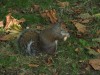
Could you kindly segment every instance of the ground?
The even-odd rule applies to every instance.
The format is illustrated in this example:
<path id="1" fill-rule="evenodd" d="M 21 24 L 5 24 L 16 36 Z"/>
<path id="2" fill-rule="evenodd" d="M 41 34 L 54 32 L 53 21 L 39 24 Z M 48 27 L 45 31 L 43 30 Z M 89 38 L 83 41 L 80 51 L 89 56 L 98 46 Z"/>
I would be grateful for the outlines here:
<path id="1" fill-rule="evenodd" d="M 84 25 L 87 27 L 86 32 L 79 32 L 80 30 L 81 29 L 77 30 L 77 29 L 72 21 L 73 20 L 78 20 L 75 22 L 79 22 L 79 18 L 76 17 L 80 15 L 78 14 L 90 13 L 88 14 L 93 15 L 99 13 L 100 13 L 100 1 L 98 0 L 67 0 L 68 3 L 69 1 L 69 5 L 66 5 L 66 7 L 62 7 L 64 6 L 62 5 L 57 4 L 58 0 L 15 0 L 16 1 L 10 0 L 1 0 L 0 3 L 0 20 L 4 20 L 5 22 L 5 16 L 10 12 L 11 12 L 13 17 L 17 19 L 24 18 L 26 19 L 26 21 L 23 25 L 23 27 L 28 26 L 33 26 L 39 24 L 41 24 L 45 26 L 52 24 L 49 19 L 44 19 L 46 18 L 41 17 L 40 12 L 47 10 L 54 9 L 56 10 L 57 14 L 58 18 L 59 17 L 66 23 L 70 33 L 70 38 L 68 38 L 66 42 L 60 41 L 58 44 L 58 49 L 56 52 L 56 56 L 50 56 L 46 54 L 42 54 L 38 56 L 25 56 L 19 53 L 20 50 L 18 49 L 16 41 L 18 41 L 16 39 L 8 41 L 0 41 L 0 75 L 100 75 L 100 71 L 96 70 L 89 64 L 89 60 L 91 59 L 95 59 L 100 58 L 100 56 L 96 54 L 92 53 L 90 53 L 90 48 L 94 50 L 96 49 L 100 49 L 100 42 L 96 41 L 93 41 L 93 39 L 100 37 L 100 17 L 98 18 L 94 18 L 86 17 L 85 20 L 85 22 L 87 18 L 93 19 L 87 23 L 83 24 Z M 33 4 L 39 5 L 41 9 L 31 10 Z M 66 0 L 59 0 L 61 2 L 66 2 Z"/>

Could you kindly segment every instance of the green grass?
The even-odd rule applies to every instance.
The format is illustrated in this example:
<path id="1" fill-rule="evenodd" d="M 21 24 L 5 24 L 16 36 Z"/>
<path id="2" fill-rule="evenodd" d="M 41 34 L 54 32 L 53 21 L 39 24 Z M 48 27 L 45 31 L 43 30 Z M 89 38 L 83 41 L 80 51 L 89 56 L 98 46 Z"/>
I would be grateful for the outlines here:
<path id="1" fill-rule="evenodd" d="M 27 75 L 38 75 L 42 74 L 47 75 L 56 75 L 57 73 L 60 75 L 81 75 L 78 73 L 86 72 L 82 74 L 85 75 L 99 75 L 100 73 L 99 71 L 96 71 L 92 69 L 86 71 L 85 66 L 86 64 L 87 66 L 87 62 L 86 63 L 84 62 L 81 63 L 78 61 L 89 61 L 87 60 L 97 57 L 89 54 L 87 49 L 85 48 L 89 46 L 94 47 L 99 46 L 99 43 L 95 42 L 92 42 L 92 39 L 97 37 L 99 36 L 95 35 L 98 30 L 100 30 L 100 19 L 97 19 L 86 25 L 89 27 L 88 34 L 89 35 L 83 35 L 82 38 L 78 38 L 76 35 L 76 31 L 77 32 L 74 26 L 69 21 L 75 18 L 75 15 L 71 16 L 70 15 L 69 13 L 63 12 L 63 16 L 60 17 L 64 20 L 63 21 L 67 22 L 68 27 L 72 32 L 70 33 L 71 37 L 65 42 L 59 42 L 59 44 L 57 52 L 57 56 L 53 57 L 52 56 L 52 61 L 51 66 L 49 66 L 45 63 L 46 61 L 47 55 L 42 55 L 34 57 L 30 56 L 24 56 L 18 53 L 18 50 L 17 45 L 15 40 L 8 42 L 1 42 L 0 40 L 0 75 L 17 75 L 23 73 Z M 3 5 L 0 5 L 0 20 L 5 20 L 5 16 L 9 13 L 9 9 L 16 10 L 17 10 L 17 13 L 13 12 L 12 13 L 13 16 L 18 19 L 23 18 L 27 19 L 26 20 L 25 25 L 44 24 L 42 25 L 50 24 L 50 22 L 42 18 L 39 13 L 35 12 L 30 13 L 30 11 L 26 9 L 30 9 L 30 8 L 33 3 L 35 4 L 39 4 L 41 8 L 41 11 L 48 9 L 52 9 L 52 8 L 56 9 L 58 13 L 57 15 L 59 15 L 60 10 L 58 6 L 54 0 L 14 0 L 16 1 L 10 0 L 1 0 L 0 3 Z M 91 9 L 87 8 L 83 13 L 89 12 L 89 13 L 93 14 L 100 13 L 100 10 L 98 6 L 96 4 L 100 1 L 98 0 L 94 0 L 96 1 L 91 1 L 92 3 Z M 75 5 L 73 4 L 79 0 L 66 0 L 70 2 L 70 6 L 67 8 L 65 9 L 69 9 Z M 86 0 L 79 2 L 82 4 L 86 3 L 86 5 L 83 5 L 83 8 L 86 8 L 88 4 L 88 3 L 85 2 L 88 0 Z M 29 64 L 35 64 L 40 65 L 37 67 L 29 67 Z M 74 50 L 78 48 L 81 51 L 77 52 Z M 20 12 L 23 10 L 25 13 Z M 65 0 L 60 0 L 63 1 L 67 1 Z M 94 36 L 89 36 L 92 35 Z M 71 11 L 70 13 L 72 13 Z"/>

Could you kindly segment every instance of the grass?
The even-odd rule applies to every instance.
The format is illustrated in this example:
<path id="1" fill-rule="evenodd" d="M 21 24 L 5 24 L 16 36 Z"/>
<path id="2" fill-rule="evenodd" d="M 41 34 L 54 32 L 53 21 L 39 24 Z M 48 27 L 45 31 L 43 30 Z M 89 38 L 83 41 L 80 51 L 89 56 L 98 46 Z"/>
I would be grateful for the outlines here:
<path id="1" fill-rule="evenodd" d="M 63 15 L 60 17 L 64 20 L 63 21 L 67 22 L 68 26 L 68 27 L 72 32 L 70 33 L 71 37 L 65 42 L 59 42 L 59 44 L 57 52 L 57 56 L 53 57 L 52 58 L 52 63 L 48 64 L 46 61 L 48 55 L 43 54 L 39 56 L 34 57 L 30 56 L 24 56 L 18 53 L 19 49 L 17 47 L 16 40 L 14 40 L 7 42 L 1 42 L 0 40 L 0 75 L 23 75 L 21 74 L 28 75 L 66 75 L 81 75 L 80 72 L 83 75 L 99 75 L 100 73 L 99 71 L 96 71 L 92 69 L 85 69 L 89 66 L 87 62 L 89 59 L 96 58 L 96 56 L 92 55 L 89 54 L 87 49 L 86 48 L 87 46 L 94 47 L 99 46 L 99 43 L 95 42 L 92 42 L 92 39 L 97 37 L 97 35 L 95 35 L 98 30 L 100 30 L 100 19 L 97 19 L 86 25 L 89 27 L 88 34 L 89 35 L 83 35 L 82 38 L 78 38 L 76 35 L 76 31 L 77 32 L 75 28 L 69 21 L 75 18 L 75 14 L 74 16 L 70 16 L 70 13 L 63 12 Z M 17 10 L 17 12 L 12 12 L 14 17 L 18 19 L 23 18 L 27 19 L 26 20 L 26 25 L 42 24 L 45 25 L 50 23 L 51 22 L 47 21 L 40 16 L 39 13 L 35 12 L 30 13 L 30 9 L 32 4 L 39 4 L 41 8 L 41 10 L 51 9 L 53 8 L 57 10 L 59 16 L 60 10 L 60 9 L 54 0 L 15 0 L 13 3 L 13 0 L 1 0 L 0 3 L 0 20 L 5 20 L 5 16 L 8 14 L 10 9 L 13 10 Z M 83 6 L 83 8 L 87 8 L 83 13 L 89 12 L 89 13 L 93 14 L 100 13 L 100 10 L 98 6 L 96 5 L 99 1 L 100 0 L 91 1 L 92 3 L 92 5 L 89 9 L 87 0 L 81 1 L 80 2 Z M 70 6 L 67 8 L 65 9 L 69 9 L 75 5 L 73 4 L 79 0 L 66 0 L 70 2 Z M 80 52 L 75 51 L 77 48 L 79 51 Z M 22 11 L 26 11 L 24 13 L 20 12 Z M 29 66 L 29 64 L 32 64 L 32 66 Z M 67 1 L 65 0 L 60 0 L 63 1 Z M 35 66 L 35 65 L 39 65 L 40 66 Z M 82 63 L 79 61 L 83 61 Z M 92 37 L 90 36 L 91 34 L 92 36 Z M 89 1 L 91 0 L 88 0 Z"/>

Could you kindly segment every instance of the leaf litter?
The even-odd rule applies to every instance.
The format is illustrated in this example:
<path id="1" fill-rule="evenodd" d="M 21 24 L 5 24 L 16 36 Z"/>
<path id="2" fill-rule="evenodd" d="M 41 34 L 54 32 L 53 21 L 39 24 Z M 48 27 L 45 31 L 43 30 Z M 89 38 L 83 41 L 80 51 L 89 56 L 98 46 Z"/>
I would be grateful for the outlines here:
<path id="1" fill-rule="evenodd" d="M 14 18 L 10 12 L 6 17 L 6 25 L 3 25 L 3 21 L 0 21 L 0 27 L 3 27 L 4 28 L 6 33 L 9 32 L 11 33 L 8 34 L 3 36 L 3 38 L 0 37 L 0 40 L 10 40 L 17 37 L 15 36 L 19 34 L 16 34 L 21 32 L 19 31 L 22 31 L 21 23 L 25 22 L 25 19 L 23 18 L 19 20 Z M 74 20 L 77 20 L 72 22 L 76 28 L 78 32 L 80 32 L 84 34 L 87 33 L 88 29 L 87 31 L 87 26 L 83 24 L 88 24 L 94 16 L 95 18 L 100 17 L 100 13 L 94 14 L 95 15 L 91 15 L 88 13 L 82 13 L 84 9 L 80 8 L 76 8 L 72 7 L 71 9 L 72 11 L 73 9 L 74 15 L 79 14 L 81 14 L 76 17 L 79 18 Z M 45 19 L 48 19 L 50 22 L 54 24 L 55 22 L 56 24 L 58 19 L 57 16 L 58 11 L 57 13 L 56 9 L 48 9 L 43 11 L 39 14 Z M 100 60 L 98 59 L 91 59 L 93 60 L 89 60 L 89 64 L 96 70 L 100 70 Z M 67 2 L 63 2 L 57 1 L 57 5 L 62 8 L 66 8 L 67 7 L 71 4 L 70 3 L 66 1 Z M 90 51 L 90 54 L 97 55 L 99 52 L 100 54 L 100 49 L 96 49 L 96 51 L 90 48 L 90 47 L 86 48 Z M 33 11 L 33 10 L 37 12 L 40 12 L 40 6 L 38 4 L 34 4 L 32 7 L 31 11 Z M 45 62 L 49 67 L 52 63 L 52 58 L 48 58 L 49 59 Z M 40 65 L 34 64 L 30 64 L 27 66 L 32 67 L 37 67 Z M 99 38 L 96 38 L 92 39 L 92 41 L 97 42 L 99 42 Z M 80 48 L 76 48 L 75 50 L 76 52 L 80 52 Z M 37 26 L 37 29 L 42 29 L 42 28 L 41 26 Z M 99 31 L 97 31 L 97 35 L 99 35 Z M 55 75 L 59 75 L 57 74 L 59 73 L 55 74 Z M 83 37 L 82 35 L 81 37 Z"/>
<path id="2" fill-rule="evenodd" d="M 3 40 L 1 41 L 16 39 L 14 38 L 18 37 L 18 35 L 22 30 L 22 26 L 20 24 L 26 21 L 24 20 L 26 19 L 22 18 L 19 20 L 18 20 L 13 17 L 12 16 L 10 12 L 6 17 L 6 24 L 4 25 L 2 20 L 1 23 L 1 24 L 5 32 L 6 33 L 8 33 L 6 35 L 2 35 L 0 38 L 0 40 Z"/>
<path id="3" fill-rule="evenodd" d="M 90 58 L 89 63 L 95 70 L 99 70 L 100 72 L 100 59 L 91 59 Z"/>

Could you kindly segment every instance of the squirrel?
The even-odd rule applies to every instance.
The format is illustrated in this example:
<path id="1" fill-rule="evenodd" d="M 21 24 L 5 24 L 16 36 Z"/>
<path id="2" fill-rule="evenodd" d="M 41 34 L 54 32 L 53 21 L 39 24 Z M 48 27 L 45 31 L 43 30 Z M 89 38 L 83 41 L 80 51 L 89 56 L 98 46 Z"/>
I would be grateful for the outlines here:
<path id="1" fill-rule="evenodd" d="M 39 32 L 36 30 L 30 29 L 24 30 L 21 34 L 18 39 L 18 44 L 20 48 L 22 53 L 30 55 L 35 55 L 42 51 L 46 52 L 48 54 L 54 54 L 57 49 L 57 47 L 58 41 L 64 39 L 62 40 L 66 41 L 66 39 L 70 36 L 67 27 L 66 29 L 66 25 L 60 23 L 56 23 L 56 24 L 49 28 L 43 30 Z"/>

